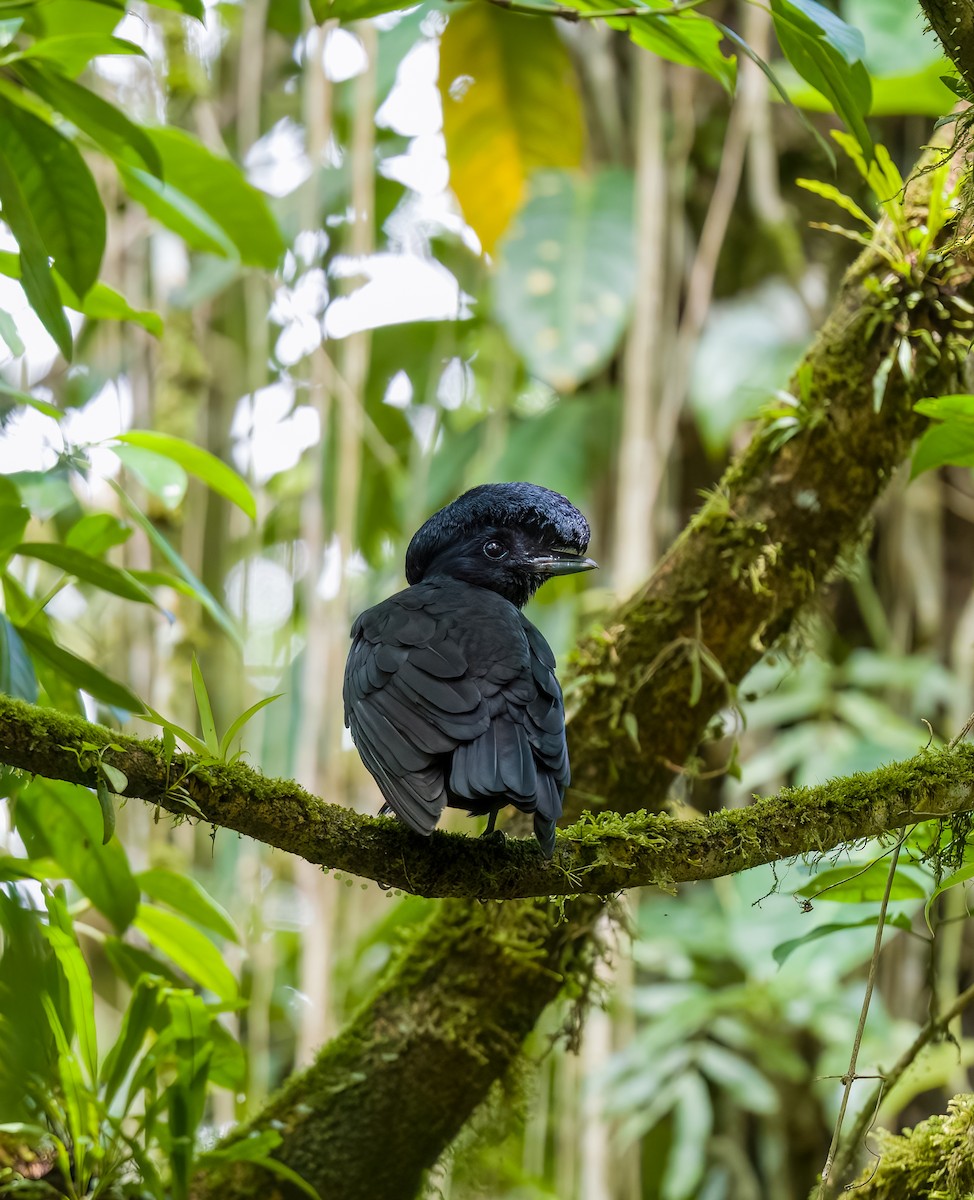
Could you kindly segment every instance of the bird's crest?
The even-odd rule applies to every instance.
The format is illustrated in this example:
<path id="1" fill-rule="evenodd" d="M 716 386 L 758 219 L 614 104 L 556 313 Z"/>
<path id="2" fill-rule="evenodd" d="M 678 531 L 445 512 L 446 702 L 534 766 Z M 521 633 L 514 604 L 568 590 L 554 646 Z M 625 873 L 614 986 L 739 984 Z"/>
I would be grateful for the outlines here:
<path id="1" fill-rule="evenodd" d="M 523 482 L 478 485 L 430 517 L 411 539 L 406 555 L 405 565 L 407 582 L 413 584 L 422 579 L 429 565 L 443 547 L 480 529 L 501 526 L 523 528 L 535 534 L 548 546 L 584 554 L 590 538 L 590 527 L 581 512 L 563 495 L 541 486 Z"/>

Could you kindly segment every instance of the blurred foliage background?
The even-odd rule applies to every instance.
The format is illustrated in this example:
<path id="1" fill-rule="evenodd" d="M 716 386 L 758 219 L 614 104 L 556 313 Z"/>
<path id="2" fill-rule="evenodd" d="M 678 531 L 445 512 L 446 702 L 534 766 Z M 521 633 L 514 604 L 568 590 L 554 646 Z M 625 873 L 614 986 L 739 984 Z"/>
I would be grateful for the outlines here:
<path id="1" fill-rule="evenodd" d="M 0 690 L 111 721 L 142 700 L 170 724 L 204 739 L 274 693 L 224 747 L 333 801 L 375 812 L 378 795 L 343 732 L 339 683 L 352 615 L 401 586 L 405 541 L 429 513 L 478 481 L 528 479 L 566 493 L 591 519 L 598 577 L 549 584 L 530 611 L 564 662 L 577 633 L 643 580 L 762 412 L 798 404 L 784 389 L 857 247 L 818 226 L 835 220 L 833 205 L 795 180 L 825 180 L 873 214 L 874 198 L 846 154 L 828 158 L 834 107 L 781 59 L 767 10 L 729 0 L 708 7 L 767 62 L 803 113 L 785 105 L 754 62 L 716 34 L 672 44 L 651 24 L 629 37 L 619 20 L 574 23 L 446 2 L 386 13 L 352 2 L 313 13 L 299 0 L 115 5 L 51 0 L 0 11 L 0 185 L 34 134 L 41 123 L 80 146 L 108 218 L 102 246 L 76 163 L 47 156 L 76 236 L 33 269 L 8 180 L 0 300 L 3 613 L 0 617 Z M 0 823 L 0 1034 L 0 1194 L 111 1194 L 135 1164 L 146 1192 L 179 1197 L 219 1131 L 258 1108 L 271 1089 L 337 1030 L 430 903 L 331 875 L 220 831 L 155 819 L 146 807 L 92 794 L 6 772 Z M 824 1158 L 858 1014 L 883 872 L 807 884 L 832 863 L 796 863 L 664 894 L 635 893 L 580 1038 L 568 998 L 532 1039 L 537 1069 L 514 1081 L 437 1168 L 430 1193 L 453 1200 L 753 1200 L 804 1196 Z M 752 793 L 872 768 L 961 728 L 974 694 L 974 488 L 966 466 L 894 481 L 849 569 L 789 646 L 762 662 L 673 792 L 677 812 L 744 804 Z M 892 1062 L 928 1014 L 973 981 L 964 881 L 925 904 L 941 881 L 919 861 L 901 866 L 860 1070 Z M 862 34 L 853 62 L 872 88 L 870 132 L 905 174 L 954 96 L 941 80 L 947 67 L 913 0 L 844 0 L 828 7 Z M 934 1047 L 883 1103 L 881 1122 L 910 1125 L 969 1087 L 971 1036 L 958 1021 L 955 1044 Z M 874 844 L 845 851 L 834 865 L 865 867 L 884 852 Z M 134 133 L 81 95 L 78 81 L 136 125 Z M 57 234 L 35 203 L 42 240 Z"/>

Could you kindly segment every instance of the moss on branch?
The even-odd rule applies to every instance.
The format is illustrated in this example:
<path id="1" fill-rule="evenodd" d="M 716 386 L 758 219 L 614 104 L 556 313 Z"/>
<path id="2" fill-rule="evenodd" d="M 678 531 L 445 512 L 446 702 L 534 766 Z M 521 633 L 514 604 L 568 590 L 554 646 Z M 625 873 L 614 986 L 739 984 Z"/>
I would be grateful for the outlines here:
<path id="1" fill-rule="evenodd" d="M 84 747 L 112 743 L 120 749 L 102 751 L 104 758 L 128 777 L 127 793 L 178 814 L 187 812 L 186 799 L 166 781 L 179 776 L 195 811 L 213 823 L 298 855 L 317 865 L 350 873 L 423 896 L 497 900 L 585 894 L 606 895 L 631 887 L 713 878 L 804 853 L 822 851 L 925 819 L 974 808 L 974 745 L 921 753 L 910 760 L 813 788 L 788 789 L 743 809 L 721 811 L 692 822 L 652 813 L 587 815 L 559 833 L 554 859 L 545 861 L 534 840 L 486 839 L 437 831 L 429 839 L 419 838 L 394 819 L 367 817 L 317 799 L 290 781 L 267 779 L 244 765 L 215 765 L 189 772 L 195 760 L 180 757 L 168 771 L 155 742 L 122 737 L 83 720 L 0 695 L 0 763 L 44 776 L 94 786 L 99 755 Z"/>

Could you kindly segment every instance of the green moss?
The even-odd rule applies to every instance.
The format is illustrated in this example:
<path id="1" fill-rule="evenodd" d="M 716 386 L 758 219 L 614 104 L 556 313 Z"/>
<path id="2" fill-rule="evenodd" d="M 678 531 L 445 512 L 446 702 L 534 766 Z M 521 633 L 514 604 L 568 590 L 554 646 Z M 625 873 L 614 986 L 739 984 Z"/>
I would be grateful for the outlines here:
<path id="1" fill-rule="evenodd" d="M 974 1156 L 970 1150 L 974 1140 L 974 1095 L 957 1095 L 950 1101 L 945 1115 L 936 1115 L 898 1135 L 879 1129 L 871 1136 L 879 1159 L 871 1162 L 853 1188 L 857 1200 L 905 1200 L 922 1197 L 926 1200 L 970 1200 L 974 1192 Z"/>

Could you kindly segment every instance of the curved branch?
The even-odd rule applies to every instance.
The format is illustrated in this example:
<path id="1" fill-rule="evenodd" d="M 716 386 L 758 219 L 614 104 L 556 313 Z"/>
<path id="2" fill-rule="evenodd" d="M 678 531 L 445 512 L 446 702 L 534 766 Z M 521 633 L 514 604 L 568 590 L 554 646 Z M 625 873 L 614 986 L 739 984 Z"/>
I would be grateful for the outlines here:
<path id="1" fill-rule="evenodd" d="M 426 897 L 506 900 L 586 894 L 605 896 L 626 888 L 713 878 L 809 852 L 819 852 L 924 820 L 974 808 L 974 745 L 922 753 L 906 761 L 811 788 L 785 789 L 744 809 L 722 810 L 694 822 L 642 811 L 625 817 L 611 812 L 587 817 L 558 833 L 555 857 L 545 860 L 533 840 L 487 839 L 437 831 L 428 839 L 418 837 L 395 820 L 365 816 L 318 799 L 290 781 L 268 779 L 241 764 L 201 766 L 189 756 L 172 764 L 192 805 L 167 783 L 167 768 L 154 743 L 122 737 L 82 720 L 0 696 L 0 763 L 45 776 L 95 786 L 99 757 L 89 747 L 115 745 L 101 756 L 128 776 L 127 796 L 142 799 L 180 815 L 190 811 L 217 826 L 231 829 L 330 869 L 341 870 Z"/>

